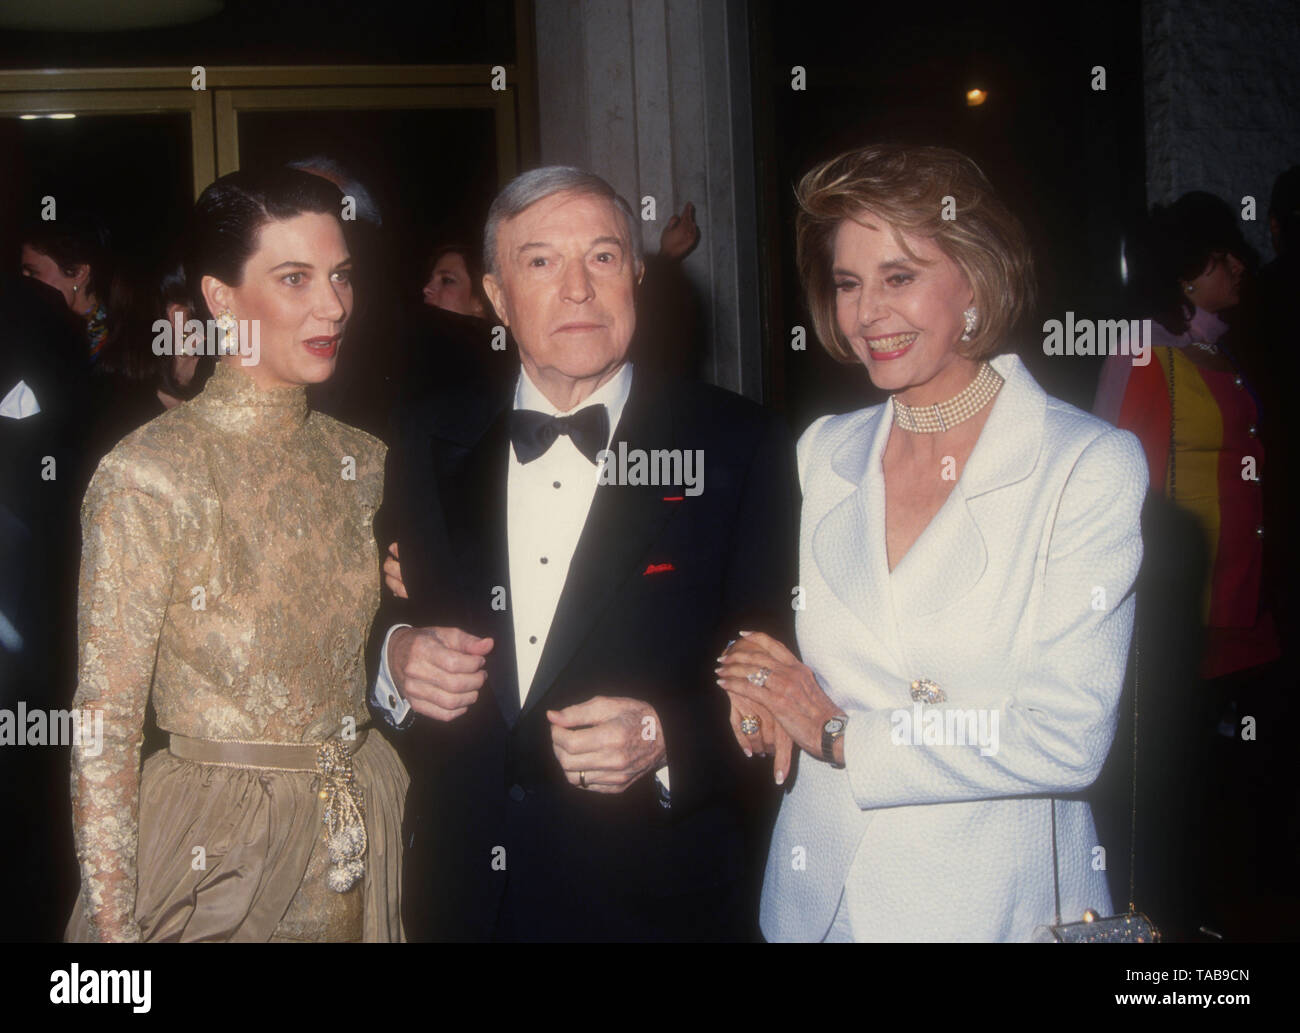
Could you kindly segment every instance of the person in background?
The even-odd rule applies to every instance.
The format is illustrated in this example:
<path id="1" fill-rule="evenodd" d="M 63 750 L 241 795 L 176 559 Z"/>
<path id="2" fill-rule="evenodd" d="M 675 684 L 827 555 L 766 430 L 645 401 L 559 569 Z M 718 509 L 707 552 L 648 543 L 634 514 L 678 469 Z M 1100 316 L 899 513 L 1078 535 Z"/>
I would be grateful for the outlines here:
<path id="1" fill-rule="evenodd" d="M 695 205 L 688 201 L 684 206 L 682 212 L 671 216 L 661 234 L 659 257 L 667 260 L 681 262 L 693 252 L 700 240 L 701 234 L 695 219 Z"/>
<path id="2" fill-rule="evenodd" d="M 194 318 L 194 308 L 186 296 L 183 270 L 177 261 L 160 278 L 121 268 L 115 277 L 109 307 L 111 328 L 92 376 L 92 425 L 87 456 L 90 473 L 98 462 L 124 435 L 200 392 L 215 364 L 214 356 L 181 353 L 185 324 Z M 166 353 L 158 355 L 152 344 L 159 335 L 158 324 L 161 319 L 168 323 Z"/>
<path id="3" fill-rule="evenodd" d="M 1206 532 L 1211 574 L 1202 599 L 1206 639 L 1200 675 L 1210 680 L 1269 663 L 1280 655 L 1280 645 L 1268 600 L 1261 594 L 1267 531 L 1263 524 L 1264 461 L 1259 394 L 1229 344 L 1228 331 L 1257 257 L 1242 235 L 1231 207 L 1211 194 L 1188 193 L 1169 207 L 1156 206 L 1128 261 L 1132 289 L 1144 315 L 1152 317 L 1152 362 L 1138 367 L 1126 356 L 1110 356 L 1104 364 L 1094 409 L 1098 416 L 1139 436 L 1147 456 L 1151 485 L 1197 517 Z"/>
<path id="4" fill-rule="evenodd" d="M 1277 827 L 1267 806 L 1240 806 L 1247 785 L 1267 776 L 1290 690 L 1281 688 L 1282 639 L 1274 617 L 1273 542 L 1284 530 L 1265 521 L 1265 495 L 1275 490 L 1265 401 L 1283 348 L 1261 348 L 1248 300 L 1257 255 L 1244 238 L 1233 206 L 1208 193 L 1192 191 L 1168 206 L 1155 206 L 1132 240 L 1126 255 L 1133 312 L 1151 319 L 1151 361 L 1139 367 L 1126 356 L 1110 356 L 1103 367 L 1094 408 L 1097 415 L 1139 437 L 1147 459 L 1152 494 L 1146 518 L 1151 549 L 1143 574 L 1146 705 L 1146 786 L 1158 788 L 1155 836 L 1147 841 L 1148 872 L 1138 875 L 1151 891 L 1153 917 L 1167 926 L 1173 939 L 1195 939 L 1204 929 L 1219 936 L 1243 902 L 1222 899 L 1223 886 L 1258 886 L 1275 851 L 1262 822 Z M 1242 719 L 1259 722 L 1259 741 L 1242 741 Z M 1224 879 L 1224 871 L 1241 872 L 1242 879 Z"/>
<path id="5" fill-rule="evenodd" d="M 1300 262 L 1300 212 L 1300 165 L 1295 165 L 1280 174 L 1275 181 L 1270 195 L 1269 216 L 1270 238 L 1278 261 L 1283 259 L 1286 266 L 1293 267 Z M 1269 275 L 1275 264 L 1271 263 L 1261 271 L 1261 276 Z"/>
<path id="6" fill-rule="evenodd" d="M 631 348 L 631 360 L 648 369 L 653 368 L 667 376 L 690 379 L 704 379 L 701 365 L 707 353 L 707 344 L 704 335 L 707 324 L 702 298 L 685 270 L 685 259 L 695 250 L 701 238 L 694 203 L 687 202 L 680 213 L 671 216 L 661 233 L 658 253 L 645 255 L 645 274 L 637 294 L 641 316 Z"/>
<path id="7" fill-rule="evenodd" d="M 436 248 L 427 265 L 428 276 L 422 291 L 424 304 L 459 314 L 484 319 L 487 312 L 487 300 L 482 287 L 482 273 L 473 251 L 462 245 L 451 244 Z"/>
<path id="8" fill-rule="evenodd" d="M 21 237 L 21 274 L 40 280 L 60 292 L 69 308 L 85 322 L 90 362 L 97 360 L 106 342 L 109 326 L 107 305 L 112 283 L 112 264 L 107 231 L 95 216 L 81 212 L 71 212 L 54 220 L 30 223 Z"/>
<path id="9" fill-rule="evenodd" d="M 75 680 L 75 608 L 79 530 L 76 517 L 81 495 L 72 472 L 81 464 L 87 387 L 84 326 L 53 288 L 10 271 L 0 277 L 0 507 L 0 709 L 13 714 L 21 700 L 30 711 L 67 708 Z M 77 884 L 66 786 L 68 749 L 0 746 L 0 814 L 4 816 L 5 846 L 0 852 L 0 887 L 25 906 L 11 909 L 4 924 L 5 938 L 19 943 L 56 940 Z"/>

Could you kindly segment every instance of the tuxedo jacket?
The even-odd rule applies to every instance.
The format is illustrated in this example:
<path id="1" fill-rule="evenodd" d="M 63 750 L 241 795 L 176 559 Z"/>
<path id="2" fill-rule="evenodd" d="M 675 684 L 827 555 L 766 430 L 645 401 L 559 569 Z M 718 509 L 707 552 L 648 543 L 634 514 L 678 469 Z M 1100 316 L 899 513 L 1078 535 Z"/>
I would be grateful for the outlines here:
<path id="1" fill-rule="evenodd" d="M 881 461 L 892 427 L 890 403 L 816 421 L 798 442 L 803 493 L 799 574 L 806 596 L 796 628 L 802 658 L 848 717 L 843 771 L 805 759 L 777 820 L 762 899 L 762 929 L 770 940 L 821 940 L 842 908 L 858 941 L 1025 941 L 1055 918 L 1057 872 L 1062 920 L 1079 921 L 1087 907 L 1106 915 L 1110 906 L 1104 856 L 1123 857 L 1128 843 L 1099 843 L 1084 791 L 1095 781 L 1112 743 L 1133 623 L 1134 583 L 1142 555 L 1140 515 L 1148 481 L 1145 460 L 1137 438 L 1044 393 L 1013 354 L 991 360 L 1005 380 L 974 449 L 943 506 L 891 572 L 886 554 L 885 491 Z M 923 678 L 938 684 L 947 700 L 915 705 L 910 686 Z M 940 730 L 916 711 L 945 713 Z"/>
<path id="2" fill-rule="evenodd" d="M 59 293 L 37 281 L 17 276 L 0 278 L 0 399 L 22 381 L 33 393 L 41 411 L 20 420 L 0 416 L 0 611 L 15 627 L 22 644 L 9 639 L 0 645 L 0 706 L 9 708 L 20 694 L 32 705 L 66 706 L 74 684 L 75 667 L 68 658 L 75 656 L 75 600 L 80 540 L 77 511 L 88 476 L 83 457 L 88 388 L 88 360 L 84 324 L 67 310 Z"/>
<path id="3" fill-rule="evenodd" d="M 637 369 L 611 448 L 702 450 L 704 461 L 703 491 L 694 497 L 671 485 L 600 484 L 595 491 L 530 691 L 520 705 L 509 593 L 507 526 L 508 422 L 516 381 L 503 378 L 406 404 L 395 421 L 379 535 L 399 542 L 408 600 L 391 600 L 382 608 L 371 639 L 374 653 L 391 623 L 457 627 L 494 640 L 484 688 L 465 714 L 449 723 L 418 716 L 408 729 L 394 733 L 412 776 L 405 823 L 404 922 L 412 940 L 672 940 L 744 938 L 756 926 L 757 890 L 775 798 L 768 760 L 745 760 L 730 731 L 728 699 L 716 683 L 716 658 L 741 628 L 769 629 L 789 642 L 792 634 L 798 499 L 793 449 L 781 420 L 741 397 L 703 384 L 669 384 Z M 671 804 L 665 808 L 651 773 L 618 794 L 601 794 L 570 785 L 554 755 L 547 713 L 599 695 L 631 697 L 651 703 L 659 717 L 671 779 Z"/>

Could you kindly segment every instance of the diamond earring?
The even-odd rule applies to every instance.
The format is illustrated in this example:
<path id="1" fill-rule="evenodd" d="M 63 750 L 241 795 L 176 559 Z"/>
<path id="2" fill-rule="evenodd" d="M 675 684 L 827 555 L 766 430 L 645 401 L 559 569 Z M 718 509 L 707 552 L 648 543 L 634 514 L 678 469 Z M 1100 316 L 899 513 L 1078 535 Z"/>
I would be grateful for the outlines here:
<path id="1" fill-rule="evenodd" d="M 230 310 L 226 309 L 219 316 L 216 321 L 216 325 L 222 334 L 222 338 L 219 350 L 220 354 L 227 355 L 236 354 L 238 345 L 237 330 L 237 322 Z"/>
<path id="2" fill-rule="evenodd" d="M 976 326 L 977 318 L 977 311 L 976 307 L 972 306 L 965 310 L 963 314 L 965 327 L 960 339 L 963 341 L 970 341 Z"/>

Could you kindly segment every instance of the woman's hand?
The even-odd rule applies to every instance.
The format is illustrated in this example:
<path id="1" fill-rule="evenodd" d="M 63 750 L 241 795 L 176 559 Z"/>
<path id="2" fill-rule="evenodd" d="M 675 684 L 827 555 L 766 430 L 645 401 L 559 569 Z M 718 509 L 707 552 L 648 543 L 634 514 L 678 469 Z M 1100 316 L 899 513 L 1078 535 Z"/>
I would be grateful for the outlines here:
<path id="1" fill-rule="evenodd" d="M 814 757 L 821 758 L 822 729 L 828 719 L 842 712 L 821 689 L 811 669 L 801 663 L 784 645 L 764 633 L 741 631 L 742 639 L 724 654 L 717 669 L 719 685 L 731 696 L 734 708 L 752 703 L 767 710 L 795 744 Z M 765 669 L 770 672 L 762 687 L 748 679 Z"/>
<path id="2" fill-rule="evenodd" d="M 383 572 L 385 584 L 396 597 L 404 599 L 408 598 L 401 572 L 399 557 L 398 543 L 394 541 L 389 545 L 388 554 L 383 561 Z"/>
<path id="3" fill-rule="evenodd" d="M 731 705 L 730 721 L 736 740 L 747 756 L 774 756 L 773 770 L 775 784 L 782 785 L 790 769 L 794 744 L 788 734 L 767 708 L 748 699 L 729 693 Z M 750 734 L 743 731 L 742 723 L 747 717 L 758 723 L 758 730 Z"/>

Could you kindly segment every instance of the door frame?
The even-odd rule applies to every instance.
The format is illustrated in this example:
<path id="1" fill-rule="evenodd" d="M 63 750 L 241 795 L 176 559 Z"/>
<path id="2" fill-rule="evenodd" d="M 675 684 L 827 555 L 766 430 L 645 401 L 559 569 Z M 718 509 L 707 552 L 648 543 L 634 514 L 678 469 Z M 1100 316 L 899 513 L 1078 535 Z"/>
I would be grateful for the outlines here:
<path id="1" fill-rule="evenodd" d="M 184 113 L 190 117 L 194 197 L 218 176 L 238 167 L 238 114 L 240 110 L 419 108 L 488 108 L 494 112 L 500 176 L 502 184 L 538 157 L 536 91 L 533 79 L 532 32 L 519 37 L 520 62 L 512 65 L 346 66 L 205 67 L 204 89 L 192 87 L 198 68 L 74 69 L 0 71 L 0 115 L 45 115 L 61 113 L 130 114 L 156 112 Z M 504 72 L 504 89 L 493 89 L 492 84 Z"/>

